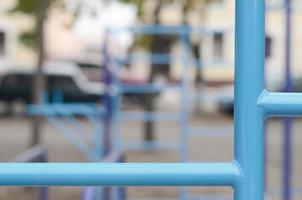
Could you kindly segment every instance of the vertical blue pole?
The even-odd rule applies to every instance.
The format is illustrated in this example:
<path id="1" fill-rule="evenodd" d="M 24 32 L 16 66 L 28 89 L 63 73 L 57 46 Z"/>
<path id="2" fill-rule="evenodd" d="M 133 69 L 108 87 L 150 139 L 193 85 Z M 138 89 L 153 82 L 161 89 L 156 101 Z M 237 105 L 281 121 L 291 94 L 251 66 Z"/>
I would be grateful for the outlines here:
<path id="1" fill-rule="evenodd" d="M 290 200 L 291 198 L 291 166 L 292 162 L 291 155 L 291 148 L 292 144 L 291 135 L 292 120 L 289 118 L 284 118 L 283 122 L 284 134 L 284 140 L 283 149 L 284 147 L 283 156 L 283 199 L 286 200 Z M 291 91 L 292 87 L 291 78 L 291 70 L 290 72 L 291 64 L 291 0 L 286 0 L 285 2 L 286 22 L 285 20 L 286 25 L 285 48 L 285 83 L 284 92 L 288 92 Z"/>
<path id="2" fill-rule="evenodd" d="M 105 92 L 103 99 L 104 110 L 103 121 L 103 136 L 102 140 L 103 142 L 102 146 L 103 146 L 102 152 L 102 156 L 103 158 L 109 155 L 111 151 L 111 131 L 112 105 L 112 98 L 110 89 L 112 85 L 112 75 L 110 70 L 108 54 L 107 49 L 107 33 L 108 35 L 107 31 L 104 42 L 105 42 L 103 49 L 104 57 L 104 62 L 103 60 L 104 66 L 103 77 L 103 81 L 106 87 Z M 111 193 L 111 188 L 109 187 L 104 187 L 102 197 L 103 195 L 103 199 L 110 199 Z"/>
<path id="3" fill-rule="evenodd" d="M 48 187 L 40 187 L 39 190 L 39 200 L 47 200 L 48 198 Z"/>
<path id="4" fill-rule="evenodd" d="M 105 113 L 104 116 L 104 134 L 105 138 L 103 138 L 104 142 L 103 144 L 104 146 L 103 152 L 105 157 L 112 152 L 113 148 L 118 151 L 122 150 L 119 134 L 119 114 L 121 107 L 121 101 L 122 95 L 120 91 L 121 85 L 120 81 L 115 73 L 119 70 L 119 66 L 115 61 L 111 62 L 109 58 L 109 52 L 107 51 L 108 35 L 110 32 L 108 29 L 106 32 L 106 38 L 103 53 L 104 51 L 104 67 L 103 80 L 106 86 L 106 94 L 104 98 Z M 126 187 L 119 187 L 113 188 L 113 196 L 111 196 L 111 188 L 106 187 L 104 191 L 103 199 L 113 199 L 124 200 L 126 197 Z M 125 162 L 125 157 L 123 153 L 116 162 Z M 113 128 L 113 123 L 116 123 Z"/>
<path id="5" fill-rule="evenodd" d="M 104 78 L 103 80 L 106 86 L 106 89 L 107 91 L 104 96 L 104 100 L 103 105 L 104 103 L 105 110 L 103 118 L 104 128 L 103 150 L 103 156 L 107 156 L 110 152 L 111 148 L 110 136 L 111 128 L 111 122 L 112 104 L 112 98 L 109 89 L 110 91 L 111 85 L 111 76 L 110 71 L 108 68 L 108 66 L 105 66 L 104 73 Z"/>
<path id="6" fill-rule="evenodd" d="M 182 51 L 181 52 L 181 64 L 182 68 L 181 79 L 181 104 L 180 108 L 181 110 L 181 116 L 180 120 L 181 128 L 181 138 L 180 153 L 181 161 L 183 162 L 187 162 L 188 158 L 188 146 L 187 148 L 188 140 L 188 110 L 188 60 L 187 55 L 188 57 L 189 43 L 189 34 L 187 29 L 184 29 L 180 35 L 181 39 L 181 46 Z"/>
<path id="7" fill-rule="evenodd" d="M 180 99 L 181 97 L 180 114 L 181 133 L 180 144 L 180 158 L 181 162 L 188 162 L 188 120 L 189 116 L 188 111 L 188 96 L 189 98 L 188 89 L 188 61 L 189 39 L 189 31 L 187 26 L 186 25 L 183 31 L 182 31 L 180 35 L 181 41 L 181 66 L 182 70 L 181 77 L 181 89 L 180 87 L 181 92 Z M 184 200 L 188 199 L 188 192 L 187 188 L 183 187 L 182 187 L 180 191 L 181 193 L 181 199 Z"/>
<path id="8" fill-rule="evenodd" d="M 243 176 L 243 181 L 239 184 L 235 186 L 235 200 L 263 200 L 264 196 L 264 128 L 263 115 L 261 111 L 257 106 L 257 100 L 264 88 L 264 59 L 265 17 L 265 4 L 264 0 L 236 0 L 236 38 L 235 53 L 236 57 L 235 72 L 235 153 L 235 160 L 240 164 Z"/>

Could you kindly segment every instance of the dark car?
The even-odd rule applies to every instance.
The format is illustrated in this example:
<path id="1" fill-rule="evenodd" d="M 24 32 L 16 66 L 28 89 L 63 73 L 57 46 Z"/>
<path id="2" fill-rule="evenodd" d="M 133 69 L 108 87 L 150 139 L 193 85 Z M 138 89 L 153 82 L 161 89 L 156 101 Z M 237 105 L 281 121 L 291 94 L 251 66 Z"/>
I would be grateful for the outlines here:
<path id="1" fill-rule="evenodd" d="M 52 102 L 60 99 L 66 103 L 75 102 L 88 102 L 88 103 L 100 101 L 103 91 L 102 84 L 93 83 L 88 81 L 78 68 L 76 66 L 69 63 L 48 63 L 46 65 L 44 74 L 45 76 L 45 88 L 47 92 L 45 95 L 45 98 L 47 95 L 47 101 Z M 16 68 L 9 70 L 2 75 L 0 82 L 0 101 L 8 103 L 12 103 L 16 101 L 22 102 L 27 104 L 32 103 L 34 80 L 34 70 L 29 69 L 23 68 Z"/>

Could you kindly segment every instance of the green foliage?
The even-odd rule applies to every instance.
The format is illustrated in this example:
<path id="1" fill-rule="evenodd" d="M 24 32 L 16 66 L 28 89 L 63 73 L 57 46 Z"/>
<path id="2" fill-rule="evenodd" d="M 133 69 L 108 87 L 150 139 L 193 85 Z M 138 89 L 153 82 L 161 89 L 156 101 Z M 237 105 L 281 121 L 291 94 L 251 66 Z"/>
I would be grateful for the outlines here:
<path id="1" fill-rule="evenodd" d="M 11 10 L 13 12 L 22 12 L 26 14 L 34 14 L 36 11 L 38 3 L 39 0 L 19 0 L 16 6 L 16 7 Z"/>
<path id="2" fill-rule="evenodd" d="M 40 0 L 18 0 L 16 5 L 11 11 L 10 9 L 10 13 L 14 13 L 19 12 L 35 17 L 36 20 L 37 18 L 37 10 L 39 5 L 39 1 L 42 1 Z M 36 38 L 37 31 L 37 27 L 34 27 L 34 29 L 21 33 L 19 37 L 20 41 L 25 45 L 33 49 L 36 49 L 35 36 Z M 49 10 L 51 5 L 62 0 L 48 0 L 47 3 L 47 7 L 46 12 L 47 14 Z"/>
<path id="3" fill-rule="evenodd" d="M 33 31 L 29 31 L 22 33 L 19 37 L 20 41 L 25 45 L 28 47 L 30 47 L 32 49 L 36 50 L 36 46 L 37 47 L 34 40 L 35 36 L 35 32 Z"/>
<path id="4" fill-rule="evenodd" d="M 38 4 L 40 0 L 18 0 L 16 6 L 10 11 L 13 12 L 21 12 L 26 14 L 33 15 L 36 13 Z M 62 0 L 47 0 L 48 6 L 48 10 L 52 5 L 57 4 L 59 4 L 58 5 L 64 1 Z"/>

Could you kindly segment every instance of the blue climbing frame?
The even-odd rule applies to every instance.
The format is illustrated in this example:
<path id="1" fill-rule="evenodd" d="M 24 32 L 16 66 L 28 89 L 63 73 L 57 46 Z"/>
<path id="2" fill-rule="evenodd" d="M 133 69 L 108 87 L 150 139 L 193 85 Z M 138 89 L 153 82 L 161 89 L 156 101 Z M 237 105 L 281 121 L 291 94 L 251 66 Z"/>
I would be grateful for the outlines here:
<path id="1" fill-rule="evenodd" d="M 34 186 L 69 185 L 132 186 L 136 185 L 141 186 L 159 186 L 163 185 L 172 186 L 232 186 L 235 191 L 235 200 L 263 200 L 264 194 L 264 140 L 263 130 L 265 117 L 276 115 L 281 116 L 302 115 L 302 94 L 286 93 L 269 93 L 264 90 L 264 5 L 264 0 L 237 0 L 236 5 L 236 43 L 235 118 L 235 161 L 227 163 L 209 163 L 165 164 L 161 163 L 145 164 L 140 163 L 118 164 L 91 163 L 83 164 L 74 163 L 48 164 L 39 163 L 35 164 L 7 163 L 0 164 L 0 185 L 19 186 L 19 185 Z"/>
<path id="2" fill-rule="evenodd" d="M 111 68 L 113 80 L 113 84 L 117 92 L 113 96 L 115 109 L 113 109 L 113 121 L 115 129 L 114 133 L 116 137 L 116 148 L 124 150 L 178 150 L 183 162 L 186 154 L 186 141 L 187 130 L 186 132 L 187 121 L 187 104 L 188 79 L 186 74 L 188 74 L 188 57 L 187 53 L 189 38 L 189 34 L 192 32 L 197 32 L 199 33 L 203 31 L 201 28 L 195 28 L 188 26 L 172 26 L 146 25 L 148 26 L 128 27 L 112 28 L 108 30 L 109 35 L 113 37 L 129 31 L 135 35 L 175 35 L 179 36 L 181 44 L 182 53 L 176 57 L 180 57 L 182 73 L 182 78 L 180 83 L 159 84 L 154 83 L 150 83 L 142 85 L 123 83 L 119 78 L 119 73 L 123 64 L 130 63 L 141 60 L 149 60 L 152 64 L 156 63 L 169 64 L 175 57 L 168 54 L 157 53 L 147 54 L 144 56 L 136 54 L 131 54 L 129 59 L 121 59 L 111 54 Z M 160 141 L 129 142 L 122 144 L 121 142 L 120 124 L 126 121 L 175 121 L 179 122 L 181 129 L 181 137 L 180 142 L 158 142 Z M 126 92 L 133 93 L 150 94 L 156 92 L 161 92 L 168 89 L 172 89 L 179 90 L 181 94 L 181 104 L 179 112 L 161 112 L 157 111 L 149 112 L 143 111 L 137 112 L 122 111 L 121 105 L 122 101 L 122 94 Z"/>

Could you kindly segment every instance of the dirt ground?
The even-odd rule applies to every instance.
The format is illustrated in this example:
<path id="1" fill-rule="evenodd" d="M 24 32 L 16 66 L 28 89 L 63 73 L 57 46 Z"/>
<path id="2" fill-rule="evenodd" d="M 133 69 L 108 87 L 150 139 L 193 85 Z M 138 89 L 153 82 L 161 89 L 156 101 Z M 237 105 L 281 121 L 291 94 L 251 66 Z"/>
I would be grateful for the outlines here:
<path id="1" fill-rule="evenodd" d="M 268 199 L 278 200 L 282 190 L 282 124 L 280 119 L 274 119 L 267 122 L 267 192 Z M 0 118 L 0 158 L 2 162 L 12 161 L 14 157 L 19 154 L 27 148 L 29 142 L 31 121 L 26 118 L 21 117 L 17 118 Z M 228 161 L 233 159 L 233 134 L 232 133 L 221 136 L 191 136 L 188 142 L 189 156 L 189 160 L 194 162 L 215 161 Z M 78 150 L 59 134 L 57 130 L 45 121 L 43 127 L 43 145 L 47 150 L 51 162 L 86 162 L 85 158 L 80 154 Z M 177 199 L 179 196 L 179 188 L 169 187 L 132 187 L 127 189 L 127 196 L 131 199 Z M 179 153 L 176 151 L 127 151 L 126 156 L 127 162 L 179 162 Z M 302 170 L 301 154 L 302 150 L 302 140 L 299 136 L 302 129 L 302 124 L 300 119 L 295 119 L 293 130 L 293 186 L 300 189 L 302 185 L 302 180 L 301 176 Z M 204 128 L 211 127 L 233 127 L 233 122 L 232 118 L 216 114 L 218 115 L 207 115 L 193 116 L 190 123 L 193 126 L 197 125 Z M 180 128 L 178 122 L 161 122 L 156 125 L 156 136 L 159 141 L 179 142 L 180 137 L 179 132 Z M 10 199 L 19 200 L 31 200 L 37 199 L 37 190 L 32 188 L 14 188 L 2 187 L 0 190 L 0 200 L 6 200 Z M 82 188 L 76 187 L 54 187 L 50 189 L 50 200 L 80 200 L 81 196 Z M 200 188 L 196 187 L 188 189 L 194 194 L 201 194 L 206 195 L 203 199 L 232 199 L 232 190 L 229 188 Z M 132 141 L 141 141 L 142 135 L 142 124 L 137 122 L 127 122 L 121 127 L 123 142 Z M 89 123 L 82 118 L 80 123 L 89 130 Z M 301 199 L 302 195 L 297 188 L 295 196 L 295 199 Z M 83 136 L 88 139 L 89 134 Z M 210 196 L 215 194 L 219 196 Z"/>

